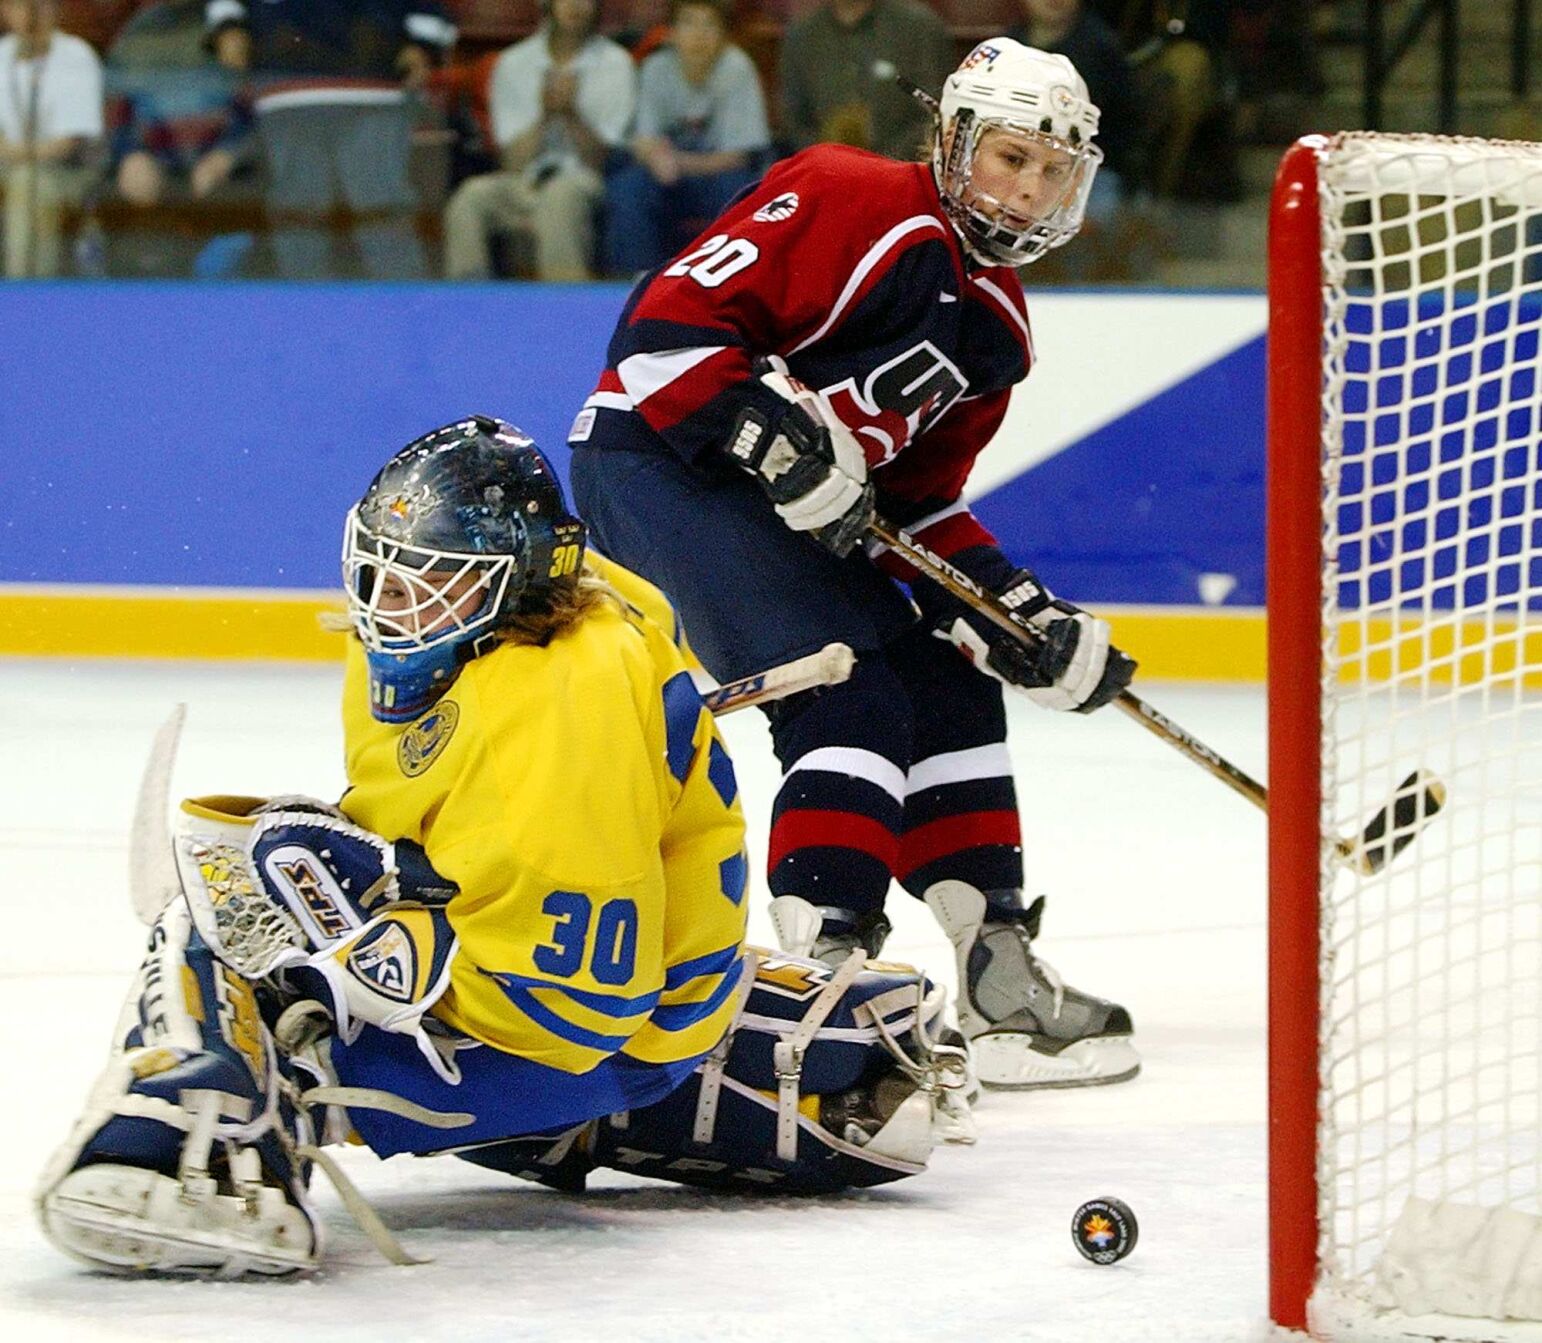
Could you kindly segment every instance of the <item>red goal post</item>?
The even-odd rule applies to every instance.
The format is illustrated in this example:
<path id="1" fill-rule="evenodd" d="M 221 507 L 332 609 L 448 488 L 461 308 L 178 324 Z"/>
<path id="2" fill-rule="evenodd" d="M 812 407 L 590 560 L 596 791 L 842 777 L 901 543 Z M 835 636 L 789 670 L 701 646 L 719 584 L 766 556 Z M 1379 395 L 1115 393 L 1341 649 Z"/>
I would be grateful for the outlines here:
<path id="1" fill-rule="evenodd" d="M 1268 482 L 1269 850 L 1269 1185 L 1271 1319 L 1289 1327 L 1303 1327 L 1316 1264 L 1317 1211 L 1316 1193 L 1317 1056 L 1315 1046 L 1318 1016 L 1318 854 L 1320 833 L 1320 752 L 1315 734 L 1300 726 L 1320 722 L 1320 694 L 1321 524 L 1322 271 L 1315 141 L 1295 144 L 1281 162 L 1271 207 L 1268 350 Z"/>
<path id="2" fill-rule="evenodd" d="M 1349 133 L 1300 141 L 1283 158 L 1272 201 L 1269 294 L 1269 1014 L 1270 1310 L 1274 1322 L 1334 1339 L 1542 1339 L 1542 525 L 1542 146 L 1440 137 Z M 1433 769 L 1451 790 L 1446 811 L 1385 872 L 1367 876 L 1336 860 L 1335 844 L 1412 769 Z"/>

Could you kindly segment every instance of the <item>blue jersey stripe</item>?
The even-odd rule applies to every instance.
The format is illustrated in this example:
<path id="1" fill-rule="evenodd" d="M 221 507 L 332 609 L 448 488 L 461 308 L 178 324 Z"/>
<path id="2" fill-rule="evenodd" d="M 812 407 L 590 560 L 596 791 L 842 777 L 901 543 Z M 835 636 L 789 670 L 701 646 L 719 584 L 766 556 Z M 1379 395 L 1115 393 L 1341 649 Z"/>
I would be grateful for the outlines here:
<path id="1" fill-rule="evenodd" d="M 676 781 L 683 785 L 694 758 L 694 739 L 697 723 L 705 707 L 688 672 L 681 672 L 670 678 L 663 688 L 666 731 L 666 757 L 669 768 Z"/>
<path id="2" fill-rule="evenodd" d="M 629 1041 L 630 1035 L 606 1035 L 591 1031 L 566 1020 L 539 1002 L 529 990 L 516 983 L 505 982 L 505 977 L 492 972 L 489 976 L 498 982 L 511 1004 L 536 1024 L 555 1036 L 569 1043 L 607 1053 L 614 1053 Z"/>
<path id="3" fill-rule="evenodd" d="M 730 974 L 724 976 L 708 998 L 700 1002 L 659 1006 L 652 1015 L 651 1022 L 661 1029 L 673 1032 L 684 1030 L 711 1016 L 736 989 L 738 982 L 738 976 Z"/>
<path id="4" fill-rule="evenodd" d="M 656 991 L 631 998 L 589 990 L 580 989 L 541 978 L 521 975 L 511 972 L 494 972 L 484 971 L 506 988 L 516 987 L 551 989 L 561 993 L 587 1009 L 610 1017 L 621 1018 L 646 1015 L 658 1003 L 660 992 Z"/>
<path id="5" fill-rule="evenodd" d="M 728 754 L 720 741 L 714 738 L 709 749 L 708 777 L 721 799 L 725 807 L 731 807 L 738 793 L 736 778 L 733 766 Z"/>
<path id="6" fill-rule="evenodd" d="M 724 861 L 719 865 L 721 891 L 736 906 L 742 903 L 746 892 L 748 868 L 747 855 L 743 851 Z"/>
<path id="7" fill-rule="evenodd" d="M 680 962 L 668 968 L 665 977 L 665 990 L 677 988 L 692 979 L 703 975 L 724 973 L 739 960 L 742 954 L 742 945 L 737 942 L 720 950 L 686 961 Z"/>

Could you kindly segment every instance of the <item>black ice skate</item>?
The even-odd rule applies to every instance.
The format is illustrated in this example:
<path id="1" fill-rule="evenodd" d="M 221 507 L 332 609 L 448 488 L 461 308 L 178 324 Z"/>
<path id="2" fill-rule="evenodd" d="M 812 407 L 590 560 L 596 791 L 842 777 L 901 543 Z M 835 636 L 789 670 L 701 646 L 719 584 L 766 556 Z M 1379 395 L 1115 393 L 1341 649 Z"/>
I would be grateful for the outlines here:
<path id="1" fill-rule="evenodd" d="M 1032 952 L 1045 900 L 1039 896 L 1028 909 L 1008 912 L 988 902 L 981 891 L 960 881 L 943 881 L 931 886 L 924 897 L 956 949 L 959 981 L 959 1024 L 971 1043 L 977 1075 L 985 1085 L 1014 1089 L 1056 1088 L 1113 1083 L 1129 1079 L 1139 1071 L 1140 1059 L 1131 1042 L 1133 1024 L 1125 1008 L 1066 986 L 1054 970 Z"/>
<path id="2" fill-rule="evenodd" d="M 770 907 L 772 923 L 782 950 L 792 955 L 812 958 L 835 968 L 843 964 L 853 951 L 861 951 L 866 959 L 876 959 L 891 929 L 890 922 L 880 910 L 859 914 L 851 910 L 834 906 L 815 905 L 797 896 L 782 896 L 772 900 Z"/>

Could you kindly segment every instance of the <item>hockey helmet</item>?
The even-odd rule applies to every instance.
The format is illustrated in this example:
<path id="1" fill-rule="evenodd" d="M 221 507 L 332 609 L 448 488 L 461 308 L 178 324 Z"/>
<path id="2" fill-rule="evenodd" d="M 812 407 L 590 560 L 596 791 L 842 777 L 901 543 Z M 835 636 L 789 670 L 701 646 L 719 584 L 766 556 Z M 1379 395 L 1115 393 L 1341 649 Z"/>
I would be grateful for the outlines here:
<path id="1" fill-rule="evenodd" d="M 1020 266 L 1069 241 L 1081 228 L 1092 183 L 1103 153 L 1092 141 L 1100 116 L 1071 60 L 1000 36 L 980 42 L 945 81 L 938 109 L 939 128 L 933 153 L 933 170 L 944 208 L 973 255 L 986 264 Z M 993 130 L 1010 132 L 1039 145 L 1046 174 L 1053 171 L 1055 190 L 1052 199 L 1031 217 L 1018 214 L 971 182 L 982 137 Z"/>
<path id="2" fill-rule="evenodd" d="M 342 561 L 350 618 L 365 648 L 369 667 L 372 714 L 384 722 L 404 722 L 421 714 L 450 687 L 463 664 L 493 648 L 510 618 L 546 608 L 556 581 L 578 574 L 585 546 L 585 526 L 567 511 L 562 490 L 551 467 L 529 436 L 505 421 L 477 415 L 436 430 L 410 443 L 384 466 L 346 519 Z"/>

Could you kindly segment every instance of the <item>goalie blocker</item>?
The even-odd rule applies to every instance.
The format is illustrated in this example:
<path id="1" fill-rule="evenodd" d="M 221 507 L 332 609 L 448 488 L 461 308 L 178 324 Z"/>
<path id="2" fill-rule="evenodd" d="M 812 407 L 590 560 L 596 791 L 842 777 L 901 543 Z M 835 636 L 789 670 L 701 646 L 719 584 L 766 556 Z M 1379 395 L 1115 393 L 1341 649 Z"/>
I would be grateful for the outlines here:
<path id="1" fill-rule="evenodd" d="M 943 993 L 908 968 L 867 969 L 859 956 L 838 967 L 747 949 L 732 988 L 739 1001 L 732 1028 L 706 1057 L 660 1067 L 613 1055 L 606 1077 L 572 1076 L 457 1035 L 431 1015 L 456 945 L 443 909 L 451 893 L 411 845 L 391 846 L 320 803 L 222 798 L 185 804 L 176 841 L 184 894 L 162 912 L 125 1008 L 119 1041 L 81 1116 L 41 1179 L 36 1202 L 45 1233 L 62 1249 L 98 1269 L 212 1274 L 280 1274 L 317 1267 L 323 1237 L 307 1193 L 315 1164 L 339 1181 L 345 1203 L 379 1246 L 399 1262 L 410 1262 L 322 1150 L 325 1144 L 356 1137 L 380 1155 L 442 1153 L 574 1191 L 601 1166 L 714 1189 L 818 1193 L 891 1182 L 925 1169 L 941 1100 L 963 1082 L 963 1056 L 930 1043 L 943 1009 Z M 617 1103 L 595 1119 L 594 1087 Z"/>

